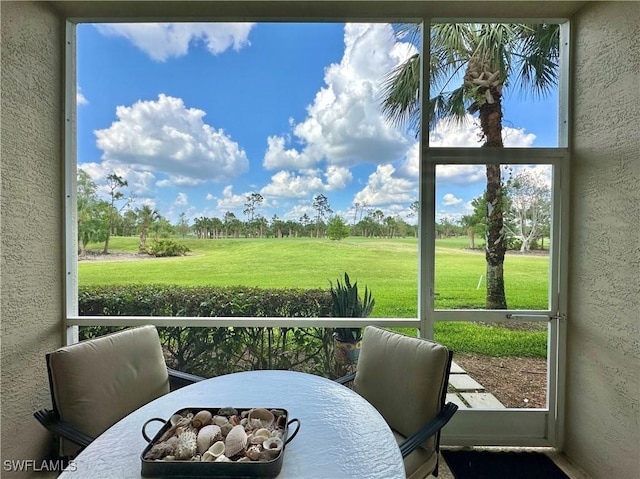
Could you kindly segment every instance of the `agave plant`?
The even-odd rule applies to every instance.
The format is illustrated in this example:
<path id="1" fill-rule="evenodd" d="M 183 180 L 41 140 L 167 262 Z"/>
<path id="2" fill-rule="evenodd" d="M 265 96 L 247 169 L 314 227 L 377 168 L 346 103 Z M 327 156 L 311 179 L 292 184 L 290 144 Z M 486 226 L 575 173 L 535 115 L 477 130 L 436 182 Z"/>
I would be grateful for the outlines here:
<path id="1" fill-rule="evenodd" d="M 375 300 L 372 297 L 371 291 L 365 286 L 364 293 L 361 299 L 358 293 L 358 288 L 357 281 L 352 284 L 346 271 L 344 277 L 344 283 L 338 279 L 335 286 L 330 280 L 332 303 L 332 316 L 340 318 L 362 317 L 363 318 L 369 316 L 375 304 Z M 335 328 L 334 336 L 338 340 L 344 342 L 358 342 L 361 338 L 362 332 L 361 328 Z"/>

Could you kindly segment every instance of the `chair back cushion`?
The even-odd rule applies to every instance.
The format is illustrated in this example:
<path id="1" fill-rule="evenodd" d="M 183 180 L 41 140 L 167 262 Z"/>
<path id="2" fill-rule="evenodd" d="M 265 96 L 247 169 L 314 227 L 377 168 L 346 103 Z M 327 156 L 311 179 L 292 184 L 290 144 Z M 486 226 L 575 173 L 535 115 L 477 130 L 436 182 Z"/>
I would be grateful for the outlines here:
<path id="1" fill-rule="evenodd" d="M 444 390 L 447 386 L 449 352 L 447 348 L 435 342 L 392 332 L 375 326 L 366 326 L 353 385 L 354 390 L 367 399 L 383 416 L 391 428 L 406 438 L 414 433 L 434 417 L 442 408 Z M 428 452 L 435 451 L 435 437 L 431 437 L 423 446 Z"/>
<path id="2" fill-rule="evenodd" d="M 62 420 L 70 423 L 84 433 L 96 437 L 125 416 L 141 406 L 169 392 L 169 379 L 156 327 L 148 325 L 129 329 L 61 348 L 47 355 L 53 405 Z M 61 454 L 67 456 L 75 454 L 79 448 L 73 443 L 62 441 Z"/>

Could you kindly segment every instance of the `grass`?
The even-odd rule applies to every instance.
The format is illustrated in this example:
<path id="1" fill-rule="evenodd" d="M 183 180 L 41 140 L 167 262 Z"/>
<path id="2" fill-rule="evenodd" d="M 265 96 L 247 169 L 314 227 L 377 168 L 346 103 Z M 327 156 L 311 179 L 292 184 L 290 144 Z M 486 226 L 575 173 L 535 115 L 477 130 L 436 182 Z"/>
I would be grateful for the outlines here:
<path id="1" fill-rule="evenodd" d="M 236 285 L 296 288 L 329 288 L 329 282 L 343 277 L 345 271 L 362 286 L 366 285 L 373 293 L 376 303 L 372 317 L 417 317 L 418 243 L 414 238 L 392 239 L 348 238 L 341 241 L 310 238 L 200 240 L 188 238 L 180 241 L 191 249 L 190 256 L 131 262 L 79 262 L 79 285 L 110 285 L 139 283 L 175 284 L 187 286 L 207 285 L 228 286 Z M 482 250 L 468 251 L 468 238 L 455 238 L 436 241 L 436 309 L 467 308 L 483 308 L 485 292 L 485 259 Z M 457 322 L 436 324 L 436 338 L 457 351 L 493 355 L 546 356 L 546 331 L 513 331 L 499 327 Z M 505 259 L 505 286 L 509 307 L 513 309 L 547 309 L 549 257 L 513 255 Z M 111 251 L 137 252 L 136 237 L 113 237 L 110 243 Z M 93 244 L 88 249 L 101 250 L 101 245 Z"/>

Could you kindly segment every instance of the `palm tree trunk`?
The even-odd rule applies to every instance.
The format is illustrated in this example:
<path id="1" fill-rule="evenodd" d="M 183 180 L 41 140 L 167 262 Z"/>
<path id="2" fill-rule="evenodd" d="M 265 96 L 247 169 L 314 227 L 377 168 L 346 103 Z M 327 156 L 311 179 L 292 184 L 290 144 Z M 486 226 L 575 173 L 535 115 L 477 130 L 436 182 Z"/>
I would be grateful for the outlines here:
<path id="1" fill-rule="evenodd" d="M 486 250 L 485 254 L 487 266 L 486 275 L 487 290 L 486 295 L 486 309 L 507 309 L 504 285 L 504 275 L 503 268 L 506 245 L 504 234 L 503 209 L 503 197 L 501 177 L 501 164 L 486 164 L 487 187 L 486 196 L 487 210 L 486 223 L 487 227 Z M 481 126 L 485 139 L 484 147 L 503 148 L 502 135 L 502 123 L 501 94 L 493 87 L 491 91 L 494 101 L 483 104 L 480 108 L 479 114 Z"/>

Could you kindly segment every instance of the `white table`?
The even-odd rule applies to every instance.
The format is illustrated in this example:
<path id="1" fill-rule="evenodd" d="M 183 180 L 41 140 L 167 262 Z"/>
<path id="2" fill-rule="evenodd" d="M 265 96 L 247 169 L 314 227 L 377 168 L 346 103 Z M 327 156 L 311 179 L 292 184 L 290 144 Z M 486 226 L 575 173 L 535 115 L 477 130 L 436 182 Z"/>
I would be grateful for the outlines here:
<path id="1" fill-rule="evenodd" d="M 300 419 L 300 432 L 286 447 L 282 469 L 277 478 L 316 479 L 384 479 L 405 478 L 403 461 L 398 447 L 391 431 L 382 417 L 367 401 L 349 389 L 322 377 L 296 372 L 271 370 L 235 373 L 205 380 L 177 390 L 157 399 L 135 411 L 114 425 L 87 447 L 74 461 L 71 467 L 60 475 L 60 479 L 124 479 L 141 477 L 141 465 L 140 454 L 147 444 L 141 433 L 143 424 L 150 418 L 157 417 L 168 419 L 173 412 L 185 408 L 232 406 L 238 408 L 263 407 L 288 409 L 290 419 Z M 158 422 L 148 425 L 147 432 L 151 438 L 162 425 Z"/>

